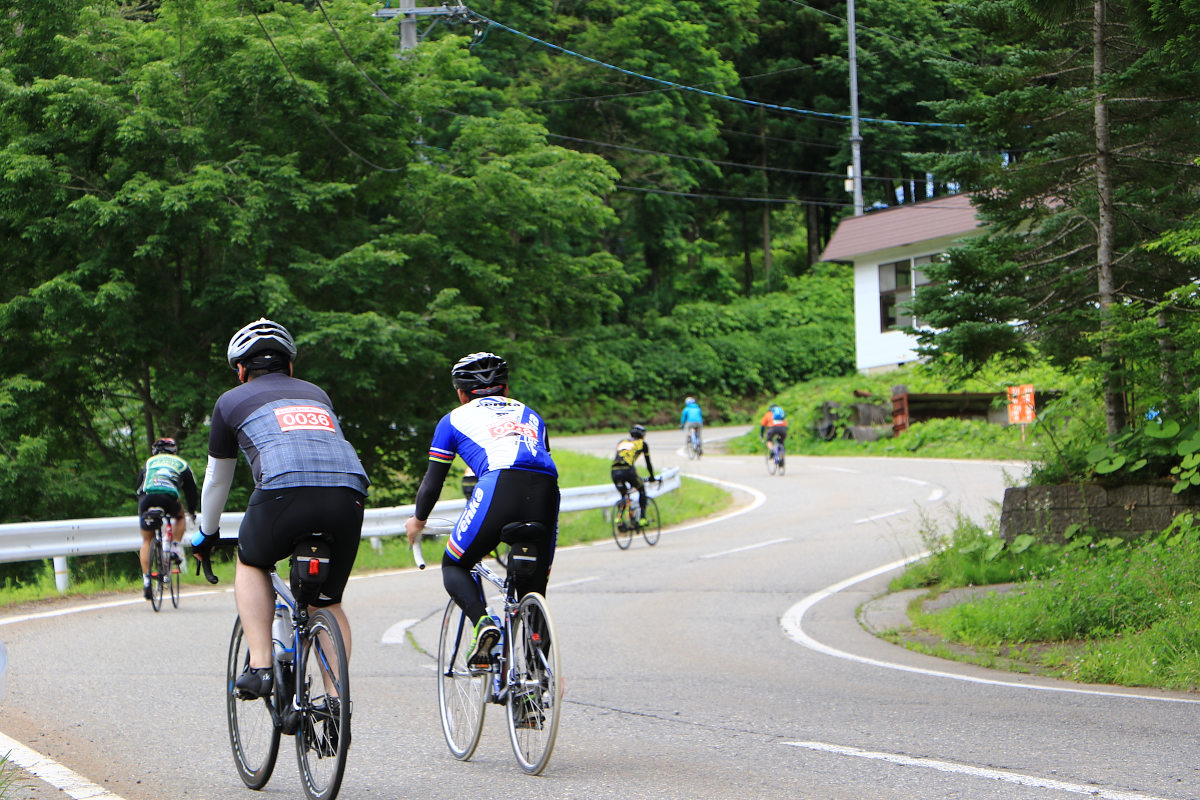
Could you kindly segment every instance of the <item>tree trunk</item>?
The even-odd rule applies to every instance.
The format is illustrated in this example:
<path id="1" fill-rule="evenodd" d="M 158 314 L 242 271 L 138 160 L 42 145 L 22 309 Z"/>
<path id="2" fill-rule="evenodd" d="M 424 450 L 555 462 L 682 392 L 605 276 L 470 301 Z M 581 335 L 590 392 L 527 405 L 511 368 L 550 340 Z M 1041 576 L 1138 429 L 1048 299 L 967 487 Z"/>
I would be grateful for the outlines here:
<path id="1" fill-rule="evenodd" d="M 753 275 L 752 258 L 750 244 L 750 235 L 746 210 L 744 203 L 740 208 L 740 217 L 741 223 L 743 258 L 743 292 L 746 297 L 750 296 L 752 291 Z"/>
<path id="2" fill-rule="evenodd" d="M 1098 299 L 1100 317 L 1101 355 L 1104 366 L 1104 391 L 1107 433 L 1115 434 L 1126 425 L 1126 410 L 1119 372 L 1111 341 L 1112 307 L 1114 302 L 1113 245 L 1115 234 L 1114 199 L 1107 99 L 1103 84 L 1106 70 L 1106 33 L 1105 0 L 1094 0 L 1093 58 L 1096 173 L 1099 213 L 1097 256 Z"/>
<path id="3" fill-rule="evenodd" d="M 822 251 L 823 238 L 820 211 L 819 207 L 814 203 L 807 203 L 805 207 L 805 223 L 807 239 L 807 265 L 809 269 L 820 260 L 820 255 Z"/>

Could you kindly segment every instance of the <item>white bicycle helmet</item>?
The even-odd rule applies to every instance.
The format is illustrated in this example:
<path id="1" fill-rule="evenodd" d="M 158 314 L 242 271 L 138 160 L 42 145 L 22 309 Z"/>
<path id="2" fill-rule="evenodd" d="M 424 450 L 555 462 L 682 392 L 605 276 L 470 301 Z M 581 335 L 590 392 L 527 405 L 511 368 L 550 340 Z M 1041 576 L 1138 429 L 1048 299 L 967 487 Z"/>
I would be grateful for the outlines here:
<path id="1" fill-rule="evenodd" d="M 256 321 L 248 324 L 235 333 L 228 344 L 227 359 L 231 368 L 236 370 L 239 362 L 243 362 L 257 354 L 270 351 L 286 354 L 289 363 L 295 360 L 297 351 L 293 336 L 281 325 L 265 318 L 261 318 Z"/>

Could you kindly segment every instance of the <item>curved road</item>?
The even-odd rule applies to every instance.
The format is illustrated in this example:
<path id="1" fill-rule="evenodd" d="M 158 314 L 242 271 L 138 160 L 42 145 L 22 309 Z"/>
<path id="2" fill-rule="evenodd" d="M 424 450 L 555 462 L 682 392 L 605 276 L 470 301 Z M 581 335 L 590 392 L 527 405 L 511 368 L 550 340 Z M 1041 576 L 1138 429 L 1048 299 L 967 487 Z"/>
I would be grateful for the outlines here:
<path id="1" fill-rule="evenodd" d="M 678 433 L 650 434 L 657 468 L 678 464 L 685 472 L 732 487 L 737 506 L 718 521 L 666 530 L 658 546 L 618 551 L 611 541 L 559 551 L 549 593 L 561 639 L 567 694 L 557 749 L 543 777 L 524 777 L 514 764 L 499 713 L 491 713 L 475 761 L 459 764 L 448 755 L 441 737 L 431 656 L 444 595 L 437 570 L 393 572 L 355 579 L 346 593 L 356 641 L 352 666 L 355 736 L 341 798 L 547 798 L 890 800 L 929 798 L 1016 800 L 1088 796 L 1128 800 L 1183 800 L 1200 796 L 1200 776 L 1190 754 L 1198 706 L 1189 695 L 1090 687 L 981 669 L 913 654 L 867 635 L 855 620 L 856 608 L 885 589 L 891 566 L 924 550 L 924 535 L 961 513 L 982 519 L 1019 467 L 992 463 L 870 459 L 790 458 L 785 477 L 767 477 L 761 457 L 709 455 L 693 463 L 680 456 Z M 234 613 L 232 595 L 223 591 L 186 595 L 181 609 L 154 614 L 140 598 L 57 604 L 0 619 L 10 663 L 0 710 L 0 732 L 69 769 L 81 782 L 71 796 L 116 800 L 247 798 L 229 756 L 221 690 L 224 657 Z M 261 797 L 302 797 L 287 738 L 274 776 Z M 557 439 L 554 444 L 608 455 L 616 436 Z M 42 786 L 32 797 L 63 796 Z"/>

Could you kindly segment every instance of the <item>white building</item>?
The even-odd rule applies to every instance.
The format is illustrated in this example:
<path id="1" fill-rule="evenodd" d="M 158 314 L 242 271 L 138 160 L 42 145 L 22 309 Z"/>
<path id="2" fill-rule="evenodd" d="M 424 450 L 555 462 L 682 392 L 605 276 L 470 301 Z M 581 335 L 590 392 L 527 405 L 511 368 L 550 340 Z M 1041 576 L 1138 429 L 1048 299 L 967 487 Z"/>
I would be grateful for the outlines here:
<path id="1" fill-rule="evenodd" d="M 912 297 L 927 280 L 921 267 L 941 258 L 946 249 L 965 238 L 983 231 L 968 196 L 961 193 L 842 219 L 821 256 L 822 261 L 852 262 L 854 270 L 856 369 L 863 374 L 885 371 L 917 359 L 915 338 L 898 329 L 915 322 L 905 309 Z"/>

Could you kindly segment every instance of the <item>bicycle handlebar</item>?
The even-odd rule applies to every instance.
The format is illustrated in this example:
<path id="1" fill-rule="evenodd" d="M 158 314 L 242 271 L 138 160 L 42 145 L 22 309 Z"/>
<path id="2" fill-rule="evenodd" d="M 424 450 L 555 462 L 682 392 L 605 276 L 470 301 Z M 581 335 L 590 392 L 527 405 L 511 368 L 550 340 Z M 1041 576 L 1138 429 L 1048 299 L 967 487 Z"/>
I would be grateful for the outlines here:
<path id="1" fill-rule="evenodd" d="M 431 518 L 426 521 L 426 526 L 421 533 L 435 537 L 451 534 L 455 524 L 448 520 L 437 518 Z M 410 547 L 416 564 L 420 570 L 424 570 L 427 566 L 421 548 L 421 541 L 419 540 Z"/>

